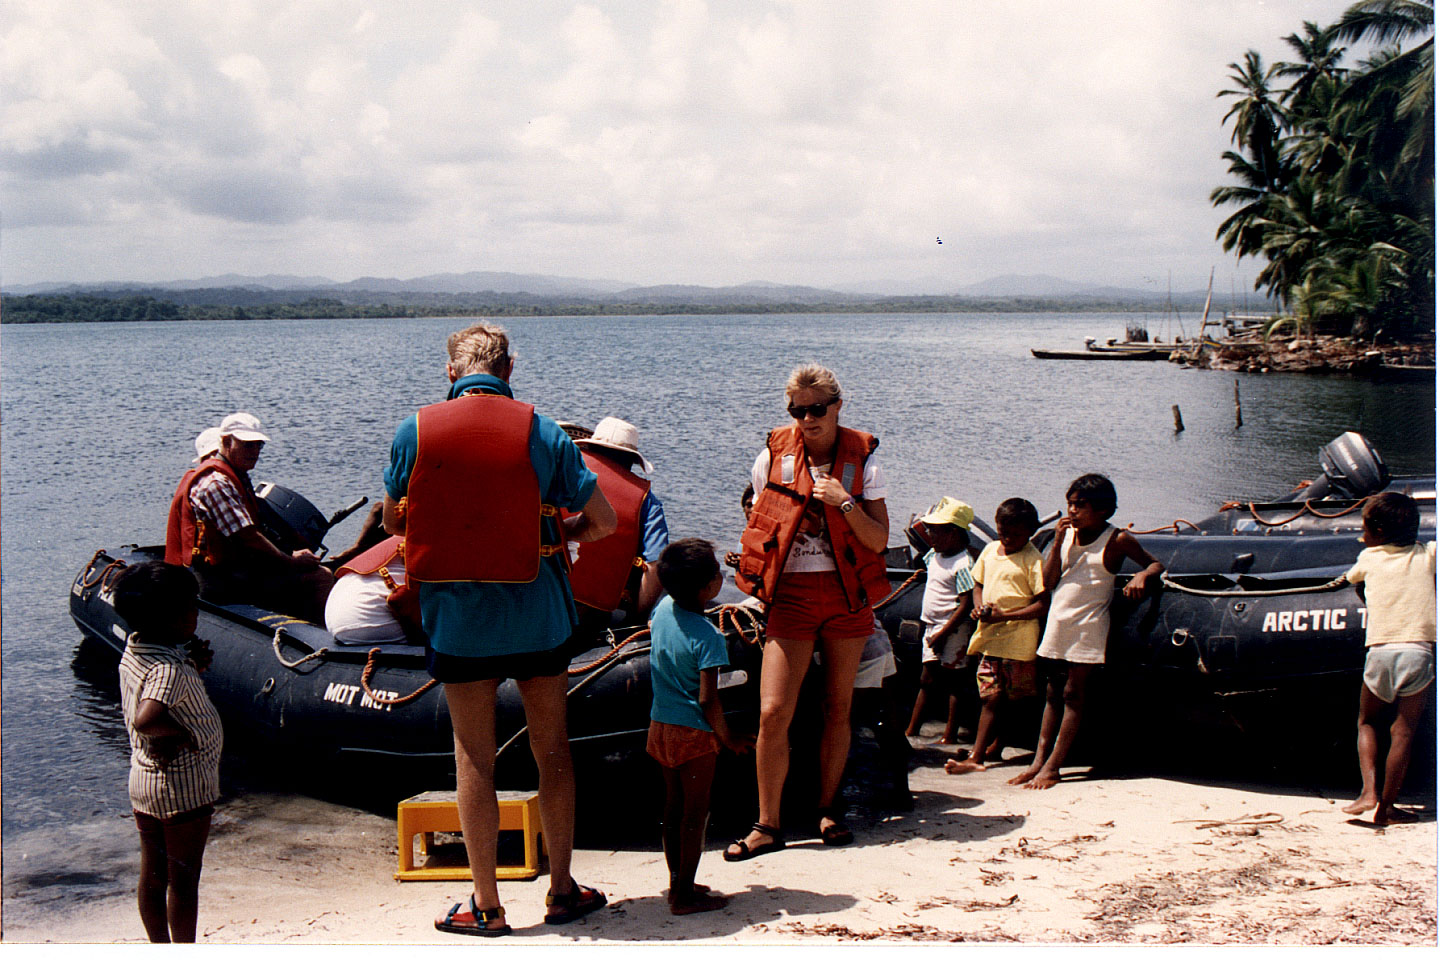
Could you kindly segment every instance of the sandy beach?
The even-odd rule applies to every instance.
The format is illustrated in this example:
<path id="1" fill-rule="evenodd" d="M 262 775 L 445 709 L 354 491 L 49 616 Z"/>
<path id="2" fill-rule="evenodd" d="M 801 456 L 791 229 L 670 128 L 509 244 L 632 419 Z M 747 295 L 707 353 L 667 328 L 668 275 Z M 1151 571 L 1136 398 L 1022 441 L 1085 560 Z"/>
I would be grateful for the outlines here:
<path id="1" fill-rule="evenodd" d="M 1421 822 L 1378 829 L 1340 812 L 1352 796 L 1321 789 L 1135 776 L 1099 779 L 1077 766 L 1051 791 L 1025 790 L 1005 784 L 1026 752 L 1008 749 L 1011 762 L 964 776 L 945 775 L 939 748 L 920 749 L 911 779 L 916 809 L 873 823 L 854 822 L 858 841 L 848 848 L 827 848 L 811 837 L 793 837 L 787 850 L 735 865 L 721 861 L 719 840 L 708 847 L 698 879 L 733 897 L 726 911 L 672 917 L 661 893 L 667 879 L 658 845 L 636 836 L 630 850 L 577 849 L 573 873 L 609 896 L 609 907 L 568 927 L 543 926 L 545 879 L 501 884 L 516 944 L 675 942 L 716 944 L 969 942 L 1021 944 L 1349 944 L 1436 945 L 1437 839 L 1433 792 L 1411 797 Z M 468 891 L 464 882 L 397 882 L 394 819 L 342 808 L 325 824 L 297 815 L 302 805 L 270 796 L 228 800 L 217 813 L 201 889 L 200 942 L 235 944 L 472 943 L 432 929 L 434 917 Z M 145 939 L 131 896 L 87 900 L 84 909 L 6 912 L 6 942 L 143 943 Z"/>

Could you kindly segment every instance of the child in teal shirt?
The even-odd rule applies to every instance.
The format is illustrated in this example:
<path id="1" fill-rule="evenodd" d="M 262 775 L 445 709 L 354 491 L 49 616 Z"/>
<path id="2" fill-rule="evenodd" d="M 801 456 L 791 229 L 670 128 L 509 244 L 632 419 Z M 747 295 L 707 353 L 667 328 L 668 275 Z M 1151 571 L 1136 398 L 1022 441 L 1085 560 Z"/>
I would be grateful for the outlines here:
<path id="1" fill-rule="evenodd" d="M 718 695 L 718 668 L 729 665 L 726 639 L 704 614 L 705 604 L 717 595 L 724 580 L 710 542 L 692 538 L 672 542 L 659 557 L 658 576 L 668 595 L 656 605 L 650 623 L 651 636 L 650 669 L 653 695 L 647 752 L 660 763 L 666 786 L 662 839 L 670 876 L 669 901 L 671 913 L 679 915 L 721 909 L 729 900 L 693 883 L 703 845 L 717 754 L 722 746 L 736 753 L 747 751 L 754 738 L 736 738 L 729 730 Z"/>

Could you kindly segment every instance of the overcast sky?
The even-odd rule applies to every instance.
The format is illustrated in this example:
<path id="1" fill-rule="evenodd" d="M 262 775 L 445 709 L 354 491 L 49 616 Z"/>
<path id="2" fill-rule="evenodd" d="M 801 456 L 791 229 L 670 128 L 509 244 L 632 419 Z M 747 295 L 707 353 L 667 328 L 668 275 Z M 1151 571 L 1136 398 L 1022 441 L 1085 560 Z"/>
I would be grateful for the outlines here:
<path id="1" fill-rule="evenodd" d="M 651 283 L 729 284 L 755 280 L 819 285 L 932 277 L 957 285 L 1004 274 L 1040 274 L 1141 288 L 1201 289 L 1214 265 L 1217 291 L 1248 286 L 1256 267 L 1220 252 L 1208 192 L 1224 181 L 1227 66 L 1253 47 L 1269 62 L 1289 56 L 1281 36 L 1336 19 L 1349 0 L 938 0 L 934 2 L 709 2 L 459 2 L 327 0 L 6 0 L 1 65 L 0 282 L 167 280 L 226 273 L 412 277 L 429 273 L 496 270 Z"/>

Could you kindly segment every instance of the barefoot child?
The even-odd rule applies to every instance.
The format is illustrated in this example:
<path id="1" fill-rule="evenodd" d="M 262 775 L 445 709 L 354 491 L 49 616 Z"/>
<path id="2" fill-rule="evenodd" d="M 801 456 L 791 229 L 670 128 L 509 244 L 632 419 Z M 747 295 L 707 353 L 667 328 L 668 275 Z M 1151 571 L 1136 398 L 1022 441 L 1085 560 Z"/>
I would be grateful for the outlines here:
<path id="1" fill-rule="evenodd" d="M 218 770 L 222 744 L 221 722 L 197 672 L 210 664 L 210 653 L 196 642 L 198 584 L 188 568 L 151 562 L 128 567 L 114 580 L 113 607 L 131 629 L 119 666 L 121 704 L 132 752 L 128 788 L 142 844 L 137 906 L 151 942 L 195 942 L 198 907 L 198 885 L 214 804 L 219 795 Z M 189 658 L 183 647 L 189 642 L 193 648 Z"/>
<path id="2" fill-rule="evenodd" d="M 1364 549 L 1344 578 L 1354 584 L 1366 606 L 1366 655 L 1360 698 L 1357 744 L 1363 792 L 1343 812 L 1354 815 L 1374 808 L 1374 824 L 1414 821 L 1415 816 L 1394 806 L 1408 766 L 1413 734 L 1430 696 L 1435 672 L 1436 610 L 1436 545 L 1415 543 L 1420 519 L 1414 499 L 1398 493 L 1382 493 L 1372 498 L 1362 511 Z M 1381 791 L 1377 794 L 1378 726 L 1393 704 L 1394 711 Z"/>
<path id="3" fill-rule="evenodd" d="M 1033 789 L 1047 789 L 1059 782 L 1060 769 L 1079 729 L 1092 672 L 1104 662 L 1115 578 L 1127 557 L 1142 568 L 1123 589 L 1127 597 L 1142 596 L 1150 579 L 1162 575 L 1165 569 L 1128 532 L 1116 529 L 1108 523 L 1117 506 L 1116 490 L 1105 476 L 1088 473 L 1074 480 L 1067 491 L 1067 516 L 1060 519 L 1043 568 L 1044 587 L 1050 592 L 1050 605 L 1043 639 L 1037 651 L 1041 673 L 1046 676 L 1046 701 L 1034 760 L 1027 769 L 1007 782 Z"/>
<path id="4" fill-rule="evenodd" d="M 976 673 L 981 710 L 974 745 L 967 758 L 946 760 L 945 771 L 951 775 L 983 770 L 988 750 L 997 758 L 1001 747 L 997 727 L 1003 701 L 1015 701 L 1036 695 L 1036 652 L 1045 605 L 1041 555 L 1030 540 L 1039 526 L 1037 510 L 1027 499 L 1009 498 L 1000 504 L 994 516 L 999 539 L 985 546 L 972 568 L 974 608 L 970 616 L 979 621 L 966 653 L 981 656 Z"/>
<path id="5" fill-rule="evenodd" d="M 958 674 L 973 624 L 969 618 L 974 584 L 970 574 L 971 559 L 967 551 L 969 543 L 968 527 L 974 515 L 969 504 L 944 496 L 930 513 L 920 519 L 925 537 L 933 549 L 925 556 L 927 576 L 921 611 L 925 632 L 922 644 L 922 680 L 906 732 L 906 737 L 919 735 L 927 700 L 937 692 L 947 695 L 948 703 L 946 726 L 939 743 L 955 744 L 958 721 Z"/>
<path id="6" fill-rule="evenodd" d="M 693 882 L 703 847 L 717 754 L 722 746 L 738 754 L 749 749 L 754 740 L 731 735 L 718 694 L 718 668 L 729 664 L 725 637 L 704 615 L 705 604 L 718 594 L 723 581 L 712 543 L 694 538 L 675 541 L 664 550 L 658 561 L 658 576 L 668 595 L 658 602 L 651 617 L 651 671 L 653 695 L 647 752 L 661 764 L 666 790 L 662 839 L 670 880 L 668 896 L 671 913 L 679 915 L 721 909 L 729 900 Z"/>

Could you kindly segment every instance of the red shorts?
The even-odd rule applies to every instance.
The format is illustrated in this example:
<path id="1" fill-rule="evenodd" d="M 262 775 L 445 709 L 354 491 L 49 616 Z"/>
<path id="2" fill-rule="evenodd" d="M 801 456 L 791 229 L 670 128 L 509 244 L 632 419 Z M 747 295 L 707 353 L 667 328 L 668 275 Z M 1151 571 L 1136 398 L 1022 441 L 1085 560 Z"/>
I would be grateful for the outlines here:
<path id="1" fill-rule="evenodd" d="M 652 720 L 649 728 L 646 751 L 663 766 L 671 768 L 678 767 L 703 756 L 719 754 L 721 747 L 716 735 L 710 731 Z"/>
<path id="2" fill-rule="evenodd" d="M 874 630 L 874 613 L 868 604 L 856 613 L 850 612 L 838 572 L 829 571 L 816 573 L 782 574 L 776 589 L 776 597 L 770 608 L 766 631 L 768 636 L 782 639 L 811 641 L 868 639 Z"/>

